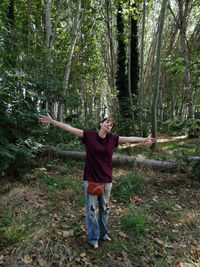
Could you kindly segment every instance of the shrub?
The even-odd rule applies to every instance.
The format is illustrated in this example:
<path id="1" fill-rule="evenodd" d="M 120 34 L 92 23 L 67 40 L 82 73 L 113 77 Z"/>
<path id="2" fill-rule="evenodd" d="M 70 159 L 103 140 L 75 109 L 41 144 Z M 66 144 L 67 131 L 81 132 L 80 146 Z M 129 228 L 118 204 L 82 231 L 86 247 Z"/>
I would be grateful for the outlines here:
<path id="1" fill-rule="evenodd" d="M 200 148 L 199 150 L 200 144 L 200 138 L 198 138 L 197 141 L 197 145 L 194 147 L 188 147 L 188 146 L 184 144 L 180 146 L 180 145 L 173 149 L 174 155 L 175 158 L 181 169 L 182 169 L 188 172 L 199 175 L 200 173 L 200 159 L 199 161 L 200 155 Z"/>
<path id="2" fill-rule="evenodd" d="M 19 73 L 15 71 L 5 72 L 2 80 L 2 84 L 0 92 L 0 175 L 3 175 L 7 171 L 11 174 L 18 175 L 25 169 L 29 168 L 36 153 L 41 149 L 41 145 L 38 143 L 37 138 L 40 134 L 36 129 L 38 129 L 38 113 L 36 110 L 34 99 L 38 96 L 30 88 L 29 78 L 22 73 Z"/>
<path id="3" fill-rule="evenodd" d="M 190 138 L 198 138 L 200 135 L 200 119 L 195 119 L 197 120 L 188 120 L 187 123 L 187 128 L 188 128 L 187 130 L 189 139 Z"/>
<path id="4" fill-rule="evenodd" d="M 162 129 L 163 131 L 168 133 L 169 134 L 173 136 L 183 134 L 185 134 L 187 130 L 186 125 L 186 124 L 185 120 L 177 119 L 179 118 L 175 118 L 172 120 L 168 120 L 164 122 L 163 121 Z"/>

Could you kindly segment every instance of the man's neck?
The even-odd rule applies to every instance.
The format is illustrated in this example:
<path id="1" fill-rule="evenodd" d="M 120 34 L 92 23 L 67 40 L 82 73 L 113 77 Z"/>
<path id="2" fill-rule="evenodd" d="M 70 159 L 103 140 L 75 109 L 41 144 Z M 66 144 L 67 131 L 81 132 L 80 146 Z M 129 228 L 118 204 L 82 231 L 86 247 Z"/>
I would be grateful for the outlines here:
<path id="1" fill-rule="evenodd" d="M 98 135 L 103 139 L 106 137 L 107 133 L 107 132 L 100 130 L 99 129 Z"/>

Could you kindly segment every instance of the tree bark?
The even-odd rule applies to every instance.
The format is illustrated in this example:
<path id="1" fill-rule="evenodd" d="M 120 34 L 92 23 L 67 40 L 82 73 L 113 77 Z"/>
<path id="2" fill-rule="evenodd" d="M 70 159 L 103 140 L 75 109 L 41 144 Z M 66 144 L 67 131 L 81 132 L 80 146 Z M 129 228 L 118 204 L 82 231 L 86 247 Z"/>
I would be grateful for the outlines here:
<path id="1" fill-rule="evenodd" d="M 31 43 L 30 38 L 31 40 L 31 7 L 30 0 L 28 0 L 28 45 L 27 43 L 28 47 L 28 58 L 30 58 L 30 49 Z"/>
<path id="2" fill-rule="evenodd" d="M 128 89 L 129 97 L 131 106 L 131 110 L 132 109 L 134 105 L 133 101 L 132 90 L 132 75 L 133 77 L 134 73 L 132 73 L 132 52 L 133 54 L 132 47 L 132 41 L 133 43 L 132 36 L 132 19 L 130 14 L 129 17 L 129 43 L 128 52 L 129 50 L 128 57 Z M 129 113 L 131 113 L 131 117 L 134 122 L 135 117 L 133 111 Z M 134 129 L 134 124 L 132 124 L 131 125 Z M 130 6 L 130 3 L 129 4 Z"/>
<path id="3" fill-rule="evenodd" d="M 144 168 L 162 171 L 179 171 L 178 166 L 173 162 L 165 161 L 161 161 L 149 159 L 145 159 L 135 158 L 127 156 L 122 156 L 114 154 L 112 160 L 113 161 L 113 165 L 127 166 L 127 165 L 131 166 L 135 166 L 140 168 Z M 48 155 L 47 156 L 55 158 L 64 159 L 81 160 L 85 160 L 86 158 L 86 154 L 85 152 L 71 151 L 57 151 L 50 148 L 43 152 L 44 156 Z"/>
<path id="4" fill-rule="evenodd" d="M 76 43 L 78 35 L 79 28 L 80 26 L 80 22 L 81 4 L 81 0 L 79 0 L 77 6 L 77 11 L 76 16 L 73 27 L 73 36 L 71 42 L 70 50 L 68 54 L 66 67 L 65 69 L 64 86 L 64 93 L 65 95 L 68 87 L 69 76 L 71 71 L 71 66 L 72 58 Z"/>
<path id="5" fill-rule="evenodd" d="M 182 54 L 184 59 L 185 71 L 185 80 L 187 89 L 186 94 L 186 98 L 188 102 L 188 117 L 190 118 L 194 118 L 193 101 L 193 92 L 192 88 L 191 75 L 189 65 L 189 61 L 187 44 L 186 33 L 186 20 L 188 7 L 189 1 L 184 1 L 185 3 L 185 9 L 183 14 L 183 0 L 178 0 L 179 6 L 179 20 L 180 34 L 181 40 Z"/>
<path id="6" fill-rule="evenodd" d="M 168 0 L 163 0 L 162 5 L 159 22 L 159 27 L 158 36 L 157 49 L 156 68 L 155 81 L 155 85 L 152 102 L 152 136 L 153 138 L 157 138 L 157 104 L 159 91 L 160 75 L 161 56 L 162 49 L 163 31 L 164 26 L 165 12 L 167 1 Z M 152 144 L 151 148 L 155 150 L 157 147 L 157 143 L 153 143 L 155 144 Z"/>
<path id="7" fill-rule="evenodd" d="M 112 30 L 112 19 L 111 14 L 112 16 L 111 9 L 111 4 L 109 0 L 105 0 L 106 7 L 107 27 L 109 43 L 110 59 L 110 64 L 111 78 L 111 82 L 112 92 L 114 92 L 115 88 L 115 76 L 114 78 L 115 70 L 115 66 L 114 61 L 115 63 L 114 56 L 114 49 L 113 45 Z"/>
<path id="8" fill-rule="evenodd" d="M 163 108 L 164 110 L 163 103 L 163 94 L 162 90 L 160 90 L 159 95 L 159 112 L 160 126 L 162 129 L 163 121 Z"/>
<path id="9" fill-rule="evenodd" d="M 143 78 L 144 60 L 144 40 L 145 28 L 146 10 L 146 0 L 143 0 L 143 12 L 142 29 L 141 47 L 140 50 L 140 63 L 139 80 L 139 126 L 140 136 L 142 136 L 142 117 L 141 115 L 143 103 Z"/>
<path id="10" fill-rule="evenodd" d="M 48 93 L 47 91 L 48 107 L 49 111 L 53 119 L 56 119 L 55 105 L 57 104 L 55 102 L 53 90 L 51 82 L 52 64 L 52 59 L 51 50 L 54 44 L 56 36 L 56 29 L 58 24 L 59 18 L 60 13 L 62 5 L 64 1 L 62 0 L 59 1 L 58 7 L 56 13 L 55 23 L 54 26 L 53 31 L 52 33 L 51 14 L 51 0 L 45 0 L 45 15 L 46 35 L 46 39 L 47 59 L 47 70 L 50 75 L 47 83 L 47 87 Z"/>

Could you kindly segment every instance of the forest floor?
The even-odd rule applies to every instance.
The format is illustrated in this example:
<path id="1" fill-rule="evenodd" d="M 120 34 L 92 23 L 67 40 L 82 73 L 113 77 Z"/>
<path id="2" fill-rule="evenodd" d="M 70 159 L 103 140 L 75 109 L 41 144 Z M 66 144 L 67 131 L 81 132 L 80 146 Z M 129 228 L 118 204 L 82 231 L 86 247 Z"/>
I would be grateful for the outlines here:
<path id="1" fill-rule="evenodd" d="M 84 193 L 82 183 L 82 178 L 84 163 L 80 161 L 68 161 L 44 159 L 40 159 L 36 168 L 17 181 L 10 179 L 0 179 L 0 266 L 39 266 L 43 267 L 50 266 L 54 267 L 69 266 L 134 266 L 138 267 L 149 266 L 167 266 L 200 266 L 200 179 L 187 173 L 171 173 L 148 170 L 134 170 L 129 166 L 124 168 L 113 167 L 113 190 L 111 200 L 111 209 L 109 223 L 109 234 L 115 242 L 113 244 L 100 242 L 100 250 L 95 251 L 90 248 L 87 242 L 87 235 L 85 223 Z M 117 185 L 138 175 L 140 176 L 139 184 L 140 190 L 132 192 L 124 185 L 123 189 Z M 160 137 L 158 142 L 169 142 L 169 148 L 165 146 L 163 156 L 169 160 L 171 139 L 167 141 L 164 137 Z M 137 146 L 137 155 L 143 156 L 148 150 L 148 145 Z M 117 151 L 125 149 L 131 153 L 131 148 L 123 146 Z M 195 141 L 185 139 L 184 142 L 193 145 Z M 183 137 L 175 140 L 175 144 L 183 142 Z"/>

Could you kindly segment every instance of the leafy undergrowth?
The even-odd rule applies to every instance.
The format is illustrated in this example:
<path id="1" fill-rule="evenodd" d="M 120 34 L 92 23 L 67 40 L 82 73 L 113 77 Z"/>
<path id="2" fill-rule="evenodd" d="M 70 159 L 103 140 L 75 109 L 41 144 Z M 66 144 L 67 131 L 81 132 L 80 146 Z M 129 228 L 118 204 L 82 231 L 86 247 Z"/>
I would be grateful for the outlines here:
<path id="1" fill-rule="evenodd" d="M 64 162 L 58 160 L 45 162 L 22 180 L 11 184 L 1 181 L 0 216 L 0 265 L 5 266 L 106 266 L 179 266 L 185 262 L 197 267 L 200 260 L 200 208 L 199 204 L 200 194 L 200 181 L 185 174 L 174 174 L 151 171 L 114 168 L 113 173 L 114 180 L 111 201 L 111 210 L 109 222 L 110 228 L 110 236 L 115 240 L 114 244 L 100 242 L 101 250 L 93 251 L 87 243 L 87 235 L 85 223 L 84 193 L 82 183 L 82 178 L 84 163 L 73 161 Z"/>

